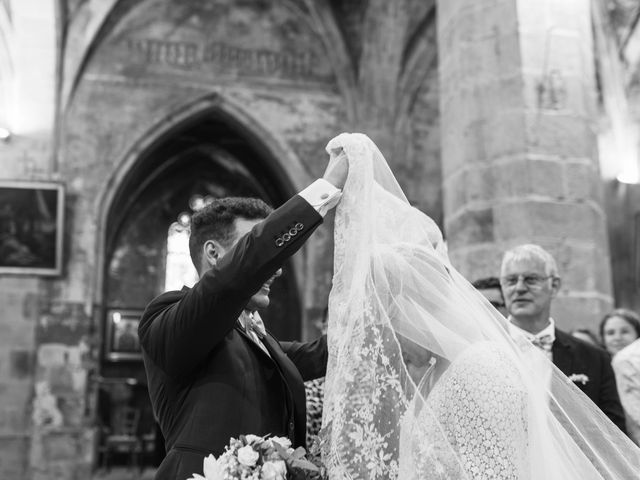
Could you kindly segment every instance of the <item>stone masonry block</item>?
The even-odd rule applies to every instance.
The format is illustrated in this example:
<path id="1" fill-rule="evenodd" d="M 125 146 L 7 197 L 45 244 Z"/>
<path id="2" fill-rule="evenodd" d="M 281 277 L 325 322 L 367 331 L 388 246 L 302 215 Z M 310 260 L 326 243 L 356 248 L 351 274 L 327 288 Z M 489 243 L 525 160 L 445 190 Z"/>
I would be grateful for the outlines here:
<path id="1" fill-rule="evenodd" d="M 445 221 L 447 236 L 449 238 L 454 238 L 463 245 L 470 245 L 478 243 L 492 242 L 494 238 L 493 225 L 493 210 L 491 208 L 476 210 L 469 210 L 459 214 L 451 220 Z"/>
<path id="2" fill-rule="evenodd" d="M 514 157 L 513 159 L 495 164 L 492 168 L 494 169 L 494 176 L 496 180 L 494 185 L 495 197 L 499 199 L 520 198 L 524 195 L 532 194 L 553 199 L 560 199 L 564 197 L 563 166 L 560 161 L 546 160 L 536 160 L 520 157 Z"/>
<path id="3" fill-rule="evenodd" d="M 29 420 L 27 415 L 28 405 L 26 400 L 18 403 L 12 399 L 7 398 L 3 394 L 3 406 L 0 406 L 0 435 L 5 434 L 19 434 L 27 430 Z"/>
<path id="4" fill-rule="evenodd" d="M 45 464 L 66 459 L 72 459 L 76 458 L 81 450 L 77 440 L 77 435 L 73 432 L 60 431 L 60 432 L 55 431 L 47 432 L 41 430 L 33 436 L 33 440 L 34 444 L 39 444 L 39 450 L 42 454 L 42 463 Z"/>
<path id="5" fill-rule="evenodd" d="M 449 178 L 445 184 L 445 199 L 448 215 L 452 216 L 468 207 L 475 208 L 481 207 L 494 198 L 495 194 L 495 189 L 493 188 L 495 184 L 494 169 L 490 166 L 482 164 L 470 165 L 468 168 Z"/>
<path id="6" fill-rule="evenodd" d="M 525 125 L 527 138 L 527 151 L 532 154 L 551 155 L 567 158 L 589 158 L 593 152 L 593 144 L 596 138 L 589 124 L 585 118 L 577 116 L 551 113 L 527 112 Z"/>
<path id="7" fill-rule="evenodd" d="M 459 249 L 454 237 L 447 241 L 451 248 L 450 253 L 450 257 L 452 264 L 464 277 L 470 281 L 474 281 L 483 278 L 499 276 L 499 273 L 503 250 L 500 245 L 495 243 L 479 244 L 466 248 L 462 245 Z"/>
<path id="8" fill-rule="evenodd" d="M 523 103 L 523 82 L 520 74 L 508 75 L 504 73 L 499 76 L 495 76 L 481 79 L 475 77 L 472 82 L 461 82 L 449 87 L 449 97 L 445 98 L 447 110 L 442 112 L 443 123 L 452 129 L 462 131 L 466 129 L 469 124 L 481 120 L 489 120 L 506 113 L 522 116 L 522 107 L 517 107 Z"/>
<path id="9" fill-rule="evenodd" d="M 29 438 L 21 435 L 0 435 L 0 478 L 5 479 L 21 479 L 25 478 L 28 463 L 29 445 Z"/>
<path id="10" fill-rule="evenodd" d="M 567 242 L 554 256 L 558 265 L 559 273 L 562 279 L 562 291 L 600 292 L 610 295 L 610 276 L 609 257 L 605 253 L 602 246 L 593 244 L 587 245 Z"/>
<path id="11" fill-rule="evenodd" d="M 492 199 L 494 195 L 493 191 L 493 187 L 495 184 L 494 169 L 488 166 L 481 164 L 473 164 L 475 165 L 470 165 L 466 172 L 466 181 L 464 186 L 466 189 L 466 198 L 468 203 L 473 205 L 474 202 L 479 202 L 483 203 Z"/>
<path id="12" fill-rule="evenodd" d="M 592 200 L 599 201 L 600 196 L 601 181 L 598 174 L 597 167 L 590 161 L 584 162 L 566 162 L 564 165 L 565 172 L 564 176 L 566 184 L 566 198 L 573 201 L 577 201 Z"/>
<path id="13" fill-rule="evenodd" d="M 513 110 L 508 111 L 503 111 L 498 115 L 490 116 L 483 121 L 479 123 L 476 129 L 476 137 L 473 143 L 468 144 L 467 157 L 471 160 L 485 161 L 501 157 L 514 155 L 522 152 L 526 145 L 526 138 L 524 132 L 524 120 L 521 111 Z M 482 148 L 475 149 L 476 144 Z"/>
<path id="14" fill-rule="evenodd" d="M 563 295 L 556 298 L 552 304 L 551 314 L 560 329 L 565 331 L 569 331 L 575 328 L 588 328 L 597 333 L 599 323 L 602 317 L 614 308 L 612 298 L 595 297 L 587 295 L 582 295 L 575 291 L 571 296 Z"/>
<path id="15" fill-rule="evenodd" d="M 445 213 L 445 218 L 448 216 L 454 215 L 462 208 L 466 205 L 466 191 L 464 188 L 464 178 L 467 172 L 463 170 L 443 181 L 443 209 Z"/>
<path id="16" fill-rule="evenodd" d="M 439 43 L 443 40 L 439 37 L 446 39 L 445 45 L 447 49 L 455 48 L 458 43 L 473 42 L 501 31 L 514 31 L 518 24 L 518 14 L 515 3 L 511 0 L 491 1 L 481 1 L 471 2 L 467 0 L 458 1 L 454 0 L 448 0 L 438 5 L 437 11 L 438 17 L 437 21 L 439 38 Z"/>
<path id="17" fill-rule="evenodd" d="M 594 232 L 598 232 L 600 225 L 604 223 L 601 212 L 594 210 L 593 206 L 582 204 L 574 204 L 546 201 L 522 200 L 520 201 L 500 204 L 495 207 L 494 216 L 495 233 L 496 239 L 506 241 L 510 239 L 522 239 L 523 243 L 529 239 L 543 237 L 584 241 L 591 239 L 597 244 L 604 245 L 604 241 L 599 235 L 594 238 Z"/>

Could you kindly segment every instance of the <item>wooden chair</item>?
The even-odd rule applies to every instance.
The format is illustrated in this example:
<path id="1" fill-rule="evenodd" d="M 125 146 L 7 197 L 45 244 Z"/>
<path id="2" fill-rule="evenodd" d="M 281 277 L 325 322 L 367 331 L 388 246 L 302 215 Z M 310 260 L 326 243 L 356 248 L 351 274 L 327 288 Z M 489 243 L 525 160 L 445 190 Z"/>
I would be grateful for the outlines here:
<path id="1" fill-rule="evenodd" d="M 140 411 L 135 408 L 127 406 L 122 406 L 114 412 L 110 427 L 107 427 L 103 429 L 99 450 L 102 456 L 102 467 L 108 470 L 111 466 L 111 457 L 113 453 L 129 455 L 129 464 L 131 468 L 140 467 L 139 461 L 142 450 L 142 442 L 138 432 L 140 417 Z"/>

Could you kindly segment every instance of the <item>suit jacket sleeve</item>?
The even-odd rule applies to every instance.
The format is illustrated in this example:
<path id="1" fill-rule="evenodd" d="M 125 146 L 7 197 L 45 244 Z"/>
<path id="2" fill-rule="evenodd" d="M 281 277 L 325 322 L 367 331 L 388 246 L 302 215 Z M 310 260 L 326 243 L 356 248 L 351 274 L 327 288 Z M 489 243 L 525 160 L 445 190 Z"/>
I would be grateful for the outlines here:
<path id="1" fill-rule="evenodd" d="M 615 376 L 609 355 L 604 350 L 601 354 L 602 376 L 602 380 L 600 386 L 599 407 L 611 420 L 615 424 L 619 427 L 621 431 L 626 432 L 625 417 L 618 393 Z"/>
<path id="2" fill-rule="evenodd" d="M 281 348 L 298 369 L 304 381 L 312 380 L 326 375 L 326 370 L 328 357 L 327 346 L 327 337 L 324 335 L 312 342 L 307 343 L 297 342 L 280 342 Z"/>
<path id="3" fill-rule="evenodd" d="M 148 305 L 140 321 L 139 334 L 141 345 L 147 356 L 169 376 L 187 375 L 196 368 L 236 324 L 238 317 L 250 298 L 277 270 L 287 258 L 297 251 L 323 220 L 316 210 L 303 199 L 296 195 L 258 224 L 246 235 L 210 270 L 189 290 L 181 292 L 170 292 L 155 299 Z M 283 245 L 278 247 L 274 241 L 297 224 L 303 227 Z"/>

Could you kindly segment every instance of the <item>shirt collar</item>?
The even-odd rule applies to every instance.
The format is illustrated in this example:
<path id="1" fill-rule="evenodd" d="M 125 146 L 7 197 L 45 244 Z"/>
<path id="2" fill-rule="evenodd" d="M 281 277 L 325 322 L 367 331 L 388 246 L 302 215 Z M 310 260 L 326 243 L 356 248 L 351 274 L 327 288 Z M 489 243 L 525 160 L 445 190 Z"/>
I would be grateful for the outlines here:
<path id="1" fill-rule="evenodd" d="M 245 329 L 245 330 L 251 325 L 252 321 L 253 312 L 252 312 L 248 310 L 243 310 L 238 318 L 239 322 L 243 329 Z"/>
<path id="2" fill-rule="evenodd" d="M 517 332 L 525 336 L 529 341 L 546 336 L 549 336 L 555 342 L 555 322 L 553 318 L 549 316 L 549 322 L 547 326 L 537 333 L 535 334 L 522 329 L 513 323 L 513 317 L 509 315 L 509 330 L 513 337 L 513 332 Z"/>
<path id="3" fill-rule="evenodd" d="M 256 311 L 243 310 L 240 315 L 238 320 L 240 324 L 245 331 L 252 329 L 256 330 L 259 334 L 264 336 L 266 332 L 263 322 L 258 312 Z"/>

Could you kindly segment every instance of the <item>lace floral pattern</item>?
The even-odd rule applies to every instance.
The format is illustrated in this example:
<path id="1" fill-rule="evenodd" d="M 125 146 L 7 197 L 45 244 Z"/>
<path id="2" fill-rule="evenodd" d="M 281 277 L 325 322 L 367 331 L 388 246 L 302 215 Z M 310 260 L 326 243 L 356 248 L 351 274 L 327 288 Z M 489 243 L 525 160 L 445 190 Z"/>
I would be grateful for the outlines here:
<path id="1" fill-rule="evenodd" d="M 486 479 L 523 480 L 527 478 L 528 466 L 526 460 L 528 430 L 526 393 L 517 371 L 507 357 L 495 344 L 481 343 L 471 347 L 453 362 L 451 366 L 436 385 L 427 401 L 445 431 L 450 444 L 459 455 L 464 469 L 473 479 Z"/>

